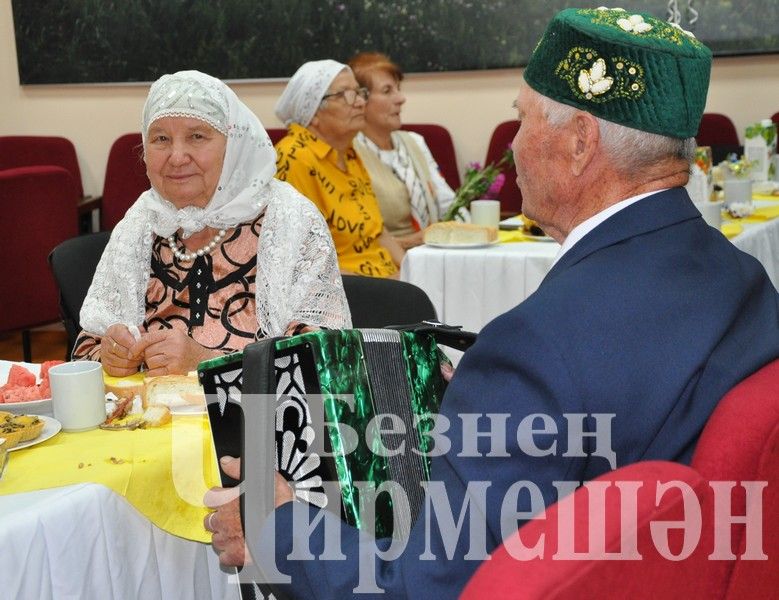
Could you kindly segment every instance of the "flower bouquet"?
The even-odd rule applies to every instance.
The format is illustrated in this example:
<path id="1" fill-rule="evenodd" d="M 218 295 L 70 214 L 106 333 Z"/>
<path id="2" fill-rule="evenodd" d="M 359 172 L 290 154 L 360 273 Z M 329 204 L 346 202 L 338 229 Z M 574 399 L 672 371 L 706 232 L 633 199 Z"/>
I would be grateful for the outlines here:
<path id="1" fill-rule="evenodd" d="M 497 198 L 500 191 L 505 181 L 505 176 L 501 171 L 503 167 L 513 159 L 511 150 L 507 149 L 500 159 L 483 167 L 478 163 L 470 163 L 465 172 L 463 184 L 457 190 L 453 201 L 442 220 L 451 221 L 457 216 L 461 208 L 468 208 L 473 200 L 484 198 Z"/>

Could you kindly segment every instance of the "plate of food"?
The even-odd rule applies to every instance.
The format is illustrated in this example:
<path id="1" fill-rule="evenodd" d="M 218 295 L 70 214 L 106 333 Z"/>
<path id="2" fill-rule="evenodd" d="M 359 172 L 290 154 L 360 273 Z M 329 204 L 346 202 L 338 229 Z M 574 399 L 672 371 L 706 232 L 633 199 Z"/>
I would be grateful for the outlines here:
<path id="1" fill-rule="evenodd" d="M 18 362 L 13 363 L 2 361 L 0 365 L 0 410 L 18 414 L 52 415 L 48 369 L 64 361 L 48 361 L 41 364 Z"/>
<path id="2" fill-rule="evenodd" d="M 39 444 L 55 436 L 61 429 L 61 423 L 54 418 L 46 416 L 23 414 L 24 415 L 15 414 L 5 411 L 0 411 L 0 438 L 4 438 L 6 447 L 10 452 Z"/>
<path id="3" fill-rule="evenodd" d="M 423 238 L 425 245 L 436 248 L 455 249 L 467 249 L 488 247 L 499 243 L 497 228 L 450 221 L 431 224 L 425 229 Z"/>
<path id="4" fill-rule="evenodd" d="M 537 242 L 556 242 L 553 238 L 545 234 L 536 222 L 521 214 L 501 221 L 499 225 L 499 229 L 505 231 L 520 231 L 525 237 Z"/>
<path id="5" fill-rule="evenodd" d="M 108 400 L 117 402 L 129 398 L 138 400 L 136 410 L 146 409 L 150 406 L 158 405 L 167 406 L 172 414 L 203 414 L 206 410 L 206 404 L 204 392 L 195 373 L 184 375 L 168 375 L 153 377 L 144 377 L 143 372 L 127 377 L 112 377 L 104 374 L 105 386 Z"/>

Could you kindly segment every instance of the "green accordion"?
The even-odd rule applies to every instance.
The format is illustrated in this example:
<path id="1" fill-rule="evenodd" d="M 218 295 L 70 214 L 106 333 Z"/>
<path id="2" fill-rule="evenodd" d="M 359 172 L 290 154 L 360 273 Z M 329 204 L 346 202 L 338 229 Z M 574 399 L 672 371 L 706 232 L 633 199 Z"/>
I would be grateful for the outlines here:
<path id="1" fill-rule="evenodd" d="M 388 493 L 374 494 L 374 532 L 377 537 L 406 537 L 424 501 L 422 482 L 429 480 L 431 437 L 427 435 L 433 427 L 445 386 L 440 371 L 441 354 L 432 334 L 386 329 L 328 330 L 257 342 L 246 347 L 245 351 L 200 363 L 199 376 L 207 395 L 209 416 L 217 453 L 243 456 L 251 447 L 260 458 L 260 489 L 272 489 L 274 467 L 293 485 L 297 498 L 338 513 L 347 523 L 364 529 L 360 497 L 363 481 L 377 487 L 392 481 L 405 491 L 410 511 L 393 511 L 393 496 Z"/>

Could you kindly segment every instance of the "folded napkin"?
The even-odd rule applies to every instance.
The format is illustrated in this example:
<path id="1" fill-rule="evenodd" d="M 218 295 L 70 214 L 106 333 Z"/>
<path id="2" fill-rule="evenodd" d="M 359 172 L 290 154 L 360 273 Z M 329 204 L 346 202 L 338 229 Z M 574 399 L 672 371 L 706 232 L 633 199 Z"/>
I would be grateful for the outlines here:
<path id="1" fill-rule="evenodd" d="M 779 204 L 772 206 L 768 206 L 756 207 L 751 215 L 739 219 L 740 221 L 748 223 L 759 223 L 774 219 L 779 217 Z"/>
<path id="2" fill-rule="evenodd" d="M 753 199 L 755 200 L 768 201 L 772 201 L 779 202 L 779 195 L 767 194 L 753 193 Z"/>
<path id="3" fill-rule="evenodd" d="M 500 243 L 525 242 L 534 241 L 533 236 L 528 235 L 524 234 L 521 230 L 505 231 L 498 231 L 498 238 Z"/>
<path id="4" fill-rule="evenodd" d="M 723 222 L 721 225 L 720 230 L 726 238 L 731 239 L 735 237 L 740 234 L 743 230 L 743 226 L 739 223 L 730 221 L 728 222 Z"/>
<path id="5" fill-rule="evenodd" d="M 212 535 L 203 529 L 203 519 L 208 512 L 202 503 L 204 493 L 220 481 L 206 415 L 174 415 L 172 423 L 158 428 L 110 431 L 100 429 L 78 433 L 61 433 L 41 444 L 13 452 L 3 479 L 0 483 L 0 494 L 11 494 L 87 482 L 103 484 L 124 497 L 153 523 L 169 533 L 195 541 L 210 543 Z"/>

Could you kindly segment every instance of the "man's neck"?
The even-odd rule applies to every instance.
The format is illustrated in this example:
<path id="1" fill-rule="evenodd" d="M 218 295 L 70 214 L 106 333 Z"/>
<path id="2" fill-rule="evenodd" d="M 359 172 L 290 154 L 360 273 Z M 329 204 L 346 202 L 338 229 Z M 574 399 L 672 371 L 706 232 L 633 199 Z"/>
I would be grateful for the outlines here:
<path id="1" fill-rule="evenodd" d="M 613 205 L 625 199 L 659 190 L 682 186 L 687 183 L 689 166 L 686 161 L 670 159 L 652 166 L 644 172 L 631 179 L 632 175 L 609 169 L 602 170 L 598 176 L 582 185 L 579 201 L 569 205 L 572 209 L 570 213 L 556 220 L 556 226 L 549 227 L 545 232 L 558 241 L 563 241 L 576 226 Z"/>

